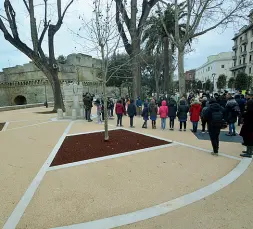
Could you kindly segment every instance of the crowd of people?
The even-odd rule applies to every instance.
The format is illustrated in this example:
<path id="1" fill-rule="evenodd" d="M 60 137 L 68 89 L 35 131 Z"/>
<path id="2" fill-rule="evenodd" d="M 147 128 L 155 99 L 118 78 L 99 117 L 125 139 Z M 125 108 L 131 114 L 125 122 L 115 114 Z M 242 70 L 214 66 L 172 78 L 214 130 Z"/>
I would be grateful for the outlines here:
<path id="1" fill-rule="evenodd" d="M 199 122 L 201 122 L 201 130 L 202 134 L 209 134 L 213 149 L 212 155 L 218 155 L 219 149 L 219 137 L 221 129 L 225 129 L 228 125 L 228 132 L 226 135 L 230 137 L 236 136 L 236 122 L 239 127 L 242 123 L 240 134 L 243 138 L 244 144 L 248 149 L 240 155 L 244 157 L 252 157 L 253 151 L 253 94 L 249 93 L 245 96 L 240 92 L 234 95 L 235 96 L 225 91 L 222 95 L 217 93 L 212 96 L 208 93 L 202 93 L 202 95 L 190 93 L 188 97 L 182 97 L 178 99 L 176 96 L 172 96 L 161 98 L 158 100 L 153 99 L 143 101 L 139 98 L 135 101 L 132 99 L 126 98 L 121 98 L 115 103 L 112 98 L 108 98 L 107 108 L 109 118 L 113 118 L 114 114 L 114 110 L 117 117 L 117 126 L 122 126 L 122 120 L 125 115 L 129 117 L 130 128 L 134 128 L 134 116 L 142 116 L 143 120 L 142 128 L 148 128 L 148 121 L 151 120 L 152 130 L 157 128 L 156 122 L 159 115 L 161 119 L 161 129 L 165 131 L 167 119 L 169 119 L 169 130 L 174 131 L 175 120 L 178 119 L 179 123 L 179 131 L 187 131 L 188 116 L 192 124 L 192 132 L 197 133 Z M 102 99 L 97 99 L 94 103 L 97 108 L 98 123 L 102 123 L 104 119 L 104 103 Z M 90 102 L 86 107 L 88 116 L 86 120 L 90 120 Z"/>

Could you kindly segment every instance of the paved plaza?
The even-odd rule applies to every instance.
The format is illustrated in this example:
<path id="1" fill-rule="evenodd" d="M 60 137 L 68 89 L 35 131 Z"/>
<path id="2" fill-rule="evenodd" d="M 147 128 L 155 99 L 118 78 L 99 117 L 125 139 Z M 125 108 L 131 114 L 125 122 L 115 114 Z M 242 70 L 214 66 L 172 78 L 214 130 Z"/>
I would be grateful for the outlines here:
<path id="1" fill-rule="evenodd" d="M 212 149 L 210 141 L 196 137 L 190 130 L 192 125 L 188 121 L 187 132 L 178 132 L 179 126 L 177 120 L 174 131 L 157 129 L 153 130 L 149 124 L 148 129 L 142 129 L 142 118 L 135 117 L 135 128 L 129 128 L 129 117 L 123 117 L 123 128 L 116 128 L 116 120 L 109 120 L 109 126 L 111 130 L 122 129 L 168 142 L 163 145 L 60 165 L 50 166 L 66 137 L 88 133 L 103 131 L 103 125 L 94 122 L 63 120 L 57 121 L 56 114 L 42 114 L 47 108 L 32 108 L 28 109 L 0 112 L 0 123 L 5 123 L 0 135 L 0 227 L 4 229 L 68 229 L 105 229 L 109 228 L 132 229 L 219 229 L 252 229 L 253 221 L 253 166 L 249 158 L 242 158 L 238 157 L 244 148 L 238 141 L 221 141 L 220 146 L 220 154 L 217 158 L 210 154 Z M 160 128 L 160 118 L 156 125 Z"/>

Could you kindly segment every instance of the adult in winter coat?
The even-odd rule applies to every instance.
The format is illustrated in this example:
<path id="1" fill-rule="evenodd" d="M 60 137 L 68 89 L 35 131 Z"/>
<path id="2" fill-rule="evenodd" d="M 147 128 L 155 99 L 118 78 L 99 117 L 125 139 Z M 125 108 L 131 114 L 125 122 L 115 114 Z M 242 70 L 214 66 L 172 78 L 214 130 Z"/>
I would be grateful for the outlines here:
<path id="1" fill-rule="evenodd" d="M 144 122 L 142 128 L 147 128 L 147 122 L 149 119 L 149 111 L 148 104 L 146 101 L 144 104 L 143 112 L 142 110 L 142 115 Z"/>
<path id="2" fill-rule="evenodd" d="M 200 104 L 198 99 L 195 99 L 193 103 L 191 104 L 190 111 L 190 119 L 193 125 L 193 132 L 195 133 L 197 132 L 198 124 L 200 117 L 201 111 L 202 109 L 201 104 Z"/>
<path id="3" fill-rule="evenodd" d="M 212 154 L 218 156 L 219 146 L 219 139 L 220 131 L 222 127 L 224 115 L 224 108 L 222 108 L 216 100 L 215 98 L 211 98 L 209 102 L 209 107 L 205 110 L 204 114 L 204 118 L 208 123 L 208 129 L 212 145 L 213 149 L 213 150 Z"/>
<path id="4" fill-rule="evenodd" d="M 177 103 L 174 98 L 171 98 L 169 102 L 168 107 L 169 113 L 168 111 L 168 116 L 170 119 L 170 130 L 174 130 L 174 121 L 176 117 L 177 109 Z"/>
<path id="5" fill-rule="evenodd" d="M 247 151 L 244 153 L 240 155 L 243 157 L 249 157 L 251 158 L 253 154 L 253 100 L 251 99 L 250 101 L 249 99 L 246 105 L 246 112 L 242 115 L 243 119 L 243 125 L 241 129 L 240 134 L 243 138 L 244 144 L 247 148 Z"/>
<path id="6" fill-rule="evenodd" d="M 117 116 L 117 126 L 120 126 L 118 125 L 122 126 L 122 119 L 123 115 L 125 112 L 125 110 L 122 103 L 122 100 L 119 100 L 116 105 L 115 108 L 115 112 Z"/>
<path id="7" fill-rule="evenodd" d="M 238 118 L 238 126 L 240 126 L 242 118 L 242 114 L 244 113 L 245 109 L 245 100 L 241 97 L 244 95 L 237 94 L 239 95 L 235 95 L 235 99 L 238 104 L 238 105 L 240 109 L 240 114 Z"/>
<path id="8" fill-rule="evenodd" d="M 156 122 L 158 110 L 156 103 L 155 105 L 155 101 L 156 100 L 152 99 L 150 104 L 149 107 L 150 118 L 152 122 L 152 129 L 156 129 Z"/>
<path id="9" fill-rule="evenodd" d="M 187 105 L 185 100 L 183 99 L 184 100 L 180 100 L 178 108 L 177 116 L 179 120 L 180 124 L 180 131 L 182 131 L 182 127 L 184 124 L 184 131 L 186 131 L 187 114 L 189 112 L 189 108 L 188 105 Z"/>
<path id="10" fill-rule="evenodd" d="M 165 100 L 163 100 L 162 103 L 162 105 L 159 109 L 159 113 L 161 120 L 161 128 L 164 130 L 166 127 L 166 119 L 168 115 L 168 109 L 167 104 Z"/>
<path id="11" fill-rule="evenodd" d="M 227 96 L 228 100 L 225 109 L 226 120 L 229 126 L 229 134 L 228 132 L 227 136 L 236 136 L 235 127 L 235 123 L 237 120 L 238 115 L 240 115 L 240 109 L 238 104 L 235 99 L 230 95 L 232 94 L 228 94 Z"/>
<path id="12" fill-rule="evenodd" d="M 130 103 L 128 106 L 127 112 L 130 119 L 130 126 L 131 128 L 135 127 L 133 125 L 133 119 L 135 115 L 136 117 L 137 112 L 136 111 L 136 105 L 134 104 L 134 100 L 132 99 L 131 98 Z"/>

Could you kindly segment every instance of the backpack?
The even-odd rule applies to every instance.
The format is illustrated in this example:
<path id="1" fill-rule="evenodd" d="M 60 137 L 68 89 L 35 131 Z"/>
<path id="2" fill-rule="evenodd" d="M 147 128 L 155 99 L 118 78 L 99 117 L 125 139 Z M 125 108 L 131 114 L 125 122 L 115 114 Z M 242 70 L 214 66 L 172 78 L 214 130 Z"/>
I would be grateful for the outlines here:
<path id="1" fill-rule="evenodd" d="M 212 125 L 216 127 L 220 127 L 220 129 L 223 125 L 224 124 L 223 113 L 222 111 L 213 111 L 212 114 Z"/>

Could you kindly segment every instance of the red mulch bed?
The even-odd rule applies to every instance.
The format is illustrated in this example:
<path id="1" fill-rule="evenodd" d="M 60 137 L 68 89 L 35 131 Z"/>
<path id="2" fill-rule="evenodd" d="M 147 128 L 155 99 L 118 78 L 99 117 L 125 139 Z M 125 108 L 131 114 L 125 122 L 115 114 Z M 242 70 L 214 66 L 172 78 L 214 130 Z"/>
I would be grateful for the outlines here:
<path id="1" fill-rule="evenodd" d="M 1 132 L 3 128 L 5 124 L 6 123 L 0 123 L 0 130 Z"/>
<path id="2" fill-rule="evenodd" d="M 142 149 L 161 145 L 170 144 L 170 142 L 161 140 L 140 134 L 135 133 L 125 130 L 113 130 L 109 132 L 110 141 L 104 142 L 104 132 L 86 134 L 71 136 L 67 136 L 64 141 L 56 155 L 51 165 L 52 166 L 60 165 L 69 163 L 91 159 L 111 155 Z"/>

